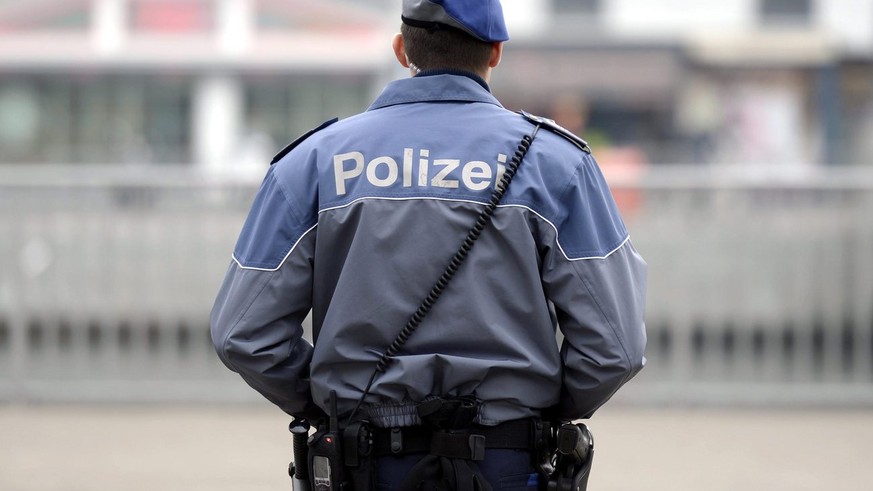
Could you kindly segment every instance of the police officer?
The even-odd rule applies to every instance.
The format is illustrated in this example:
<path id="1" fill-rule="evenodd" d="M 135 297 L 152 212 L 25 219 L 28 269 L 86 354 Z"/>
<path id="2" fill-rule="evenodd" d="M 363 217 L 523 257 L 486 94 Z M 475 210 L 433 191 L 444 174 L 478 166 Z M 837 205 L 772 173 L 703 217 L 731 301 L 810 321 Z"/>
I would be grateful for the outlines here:
<path id="1" fill-rule="evenodd" d="M 505 110 L 489 90 L 490 73 L 499 63 L 508 36 L 499 0 L 403 0 L 401 32 L 393 38 L 393 52 L 412 77 L 392 82 L 365 112 L 338 122 L 330 121 L 284 148 L 270 166 L 240 235 L 211 316 L 211 332 L 218 355 L 252 387 L 288 414 L 313 419 L 325 414 L 333 390 L 340 420 L 365 420 L 372 427 L 376 449 L 371 480 L 377 489 L 419 488 L 430 480 L 451 488 L 535 489 L 544 482 L 535 469 L 535 439 L 521 421 L 588 418 L 643 367 L 646 264 L 636 251 L 588 145 L 551 122 Z M 428 315 L 367 389 L 375 365 L 432 287 L 506 170 L 521 139 L 539 129 L 491 222 Z M 483 437 L 463 441 L 468 450 L 433 450 L 436 440 L 459 432 Z M 302 321 L 311 310 L 314 346 L 303 339 Z M 555 335 L 558 327 L 564 336 L 559 348 Z"/>

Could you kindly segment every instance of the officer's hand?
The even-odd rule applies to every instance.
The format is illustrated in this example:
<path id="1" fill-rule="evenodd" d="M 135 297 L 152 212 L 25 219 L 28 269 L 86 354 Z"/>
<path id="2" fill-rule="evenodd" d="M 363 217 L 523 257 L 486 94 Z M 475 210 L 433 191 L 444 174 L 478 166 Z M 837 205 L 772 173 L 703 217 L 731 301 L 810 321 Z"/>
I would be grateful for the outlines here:
<path id="1" fill-rule="evenodd" d="M 292 414 L 293 417 L 306 420 L 313 426 L 320 427 L 328 420 L 328 416 L 320 407 L 310 401 L 303 411 Z"/>

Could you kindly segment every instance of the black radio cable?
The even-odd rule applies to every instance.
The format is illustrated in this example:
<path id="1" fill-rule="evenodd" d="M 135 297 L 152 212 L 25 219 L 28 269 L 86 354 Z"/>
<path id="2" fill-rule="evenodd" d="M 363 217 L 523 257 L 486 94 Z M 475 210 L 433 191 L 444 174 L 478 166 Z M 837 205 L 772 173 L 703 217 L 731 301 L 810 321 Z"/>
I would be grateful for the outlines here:
<path id="1" fill-rule="evenodd" d="M 392 361 L 392 357 L 396 355 L 429 312 L 467 257 L 473 246 L 485 228 L 490 222 L 497 207 L 530 147 L 541 125 L 537 124 L 530 135 L 525 135 L 519 144 L 500 181 L 496 186 L 484 209 L 480 213 L 458 250 L 449 262 L 448 266 L 401 331 L 380 358 L 371 376 L 361 397 L 347 420 L 347 426 L 351 423 L 354 417 L 367 397 L 378 374 L 384 373 Z"/>

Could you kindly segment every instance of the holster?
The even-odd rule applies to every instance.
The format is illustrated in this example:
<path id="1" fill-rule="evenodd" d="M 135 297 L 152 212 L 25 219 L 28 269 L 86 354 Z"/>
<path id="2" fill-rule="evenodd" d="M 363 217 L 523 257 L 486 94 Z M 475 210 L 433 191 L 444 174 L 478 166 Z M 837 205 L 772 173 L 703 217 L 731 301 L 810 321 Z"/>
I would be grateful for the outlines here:
<path id="1" fill-rule="evenodd" d="M 358 491 L 367 491 L 375 489 L 375 477 L 373 455 L 373 439 L 369 424 L 365 421 L 358 421 L 343 429 L 343 464 L 352 489 Z"/>
<path id="2" fill-rule="evenodd" d="M 547 487 L 547 491 L 586 491 L 593 460 L 593 451 L 589 455 L 587 460 L 581 465 L 576 466 L 572 465 L 562 466 L 559 464 L 549 480 Z"/>
<path id="3" fill-rule="evenodd" d="M 594 453 L 593 437 L 586 425 L 580 423 L 576 424 L 566 423 L 559 427 L 555 440 L 554 470 L 548 478 L 547 491 L 586 491 L 588 480 L 593 463 Z"/>
<path id="4" fill-rule="evenodd" d="M 554 455 L 556 451 L 555 440 L 555 426 L 552 422 L 542 420 L 537 418 L 533 420 L 531 427 L 531 440 L 532 444 L 531 453 L 531 465 L 537 472 L 541 484 L 540 488 L 545 490 L 545 482 L 546 484 L 554 471 Z"/>

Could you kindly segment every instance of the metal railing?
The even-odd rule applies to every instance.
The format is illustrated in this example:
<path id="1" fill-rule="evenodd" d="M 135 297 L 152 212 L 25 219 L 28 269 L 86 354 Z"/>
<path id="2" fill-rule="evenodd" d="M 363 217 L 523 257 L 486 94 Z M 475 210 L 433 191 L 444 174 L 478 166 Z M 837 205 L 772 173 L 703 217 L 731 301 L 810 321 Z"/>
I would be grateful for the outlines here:
<path id="1" fill-rule="evenodd" d="M 747 168 L 661 168 L 610 178 L 635 244 L 650 264 L 647 321 L 649 332 L 648 366 L 619 398 L 640 403 L 700 403 L 873 405 L 873 172 L 819 169 L 759 176 Z M 249 401 L 258 397 L 217 360 L 208 335 L 208 314 L 237 235 L 260 178 L 209 177 L 181 169 L 0 169 L 0 254 L 5 258 L 0 273 L 0 401 Z"/>
<path id="2" fill-rule="evenodd" d="M 616 183 L 618 199 L 630 192 L 632 208 L 626 215 L 635 243 L 650 264 L 647 316 L 650 364 L 626 394 L 641 401 L 746 404 L 798 403 L 811 404 L 873 404 L 873 190 L 873 174 L 868 170 L 847 169 L 660 168 L 634 182 Z"/>

